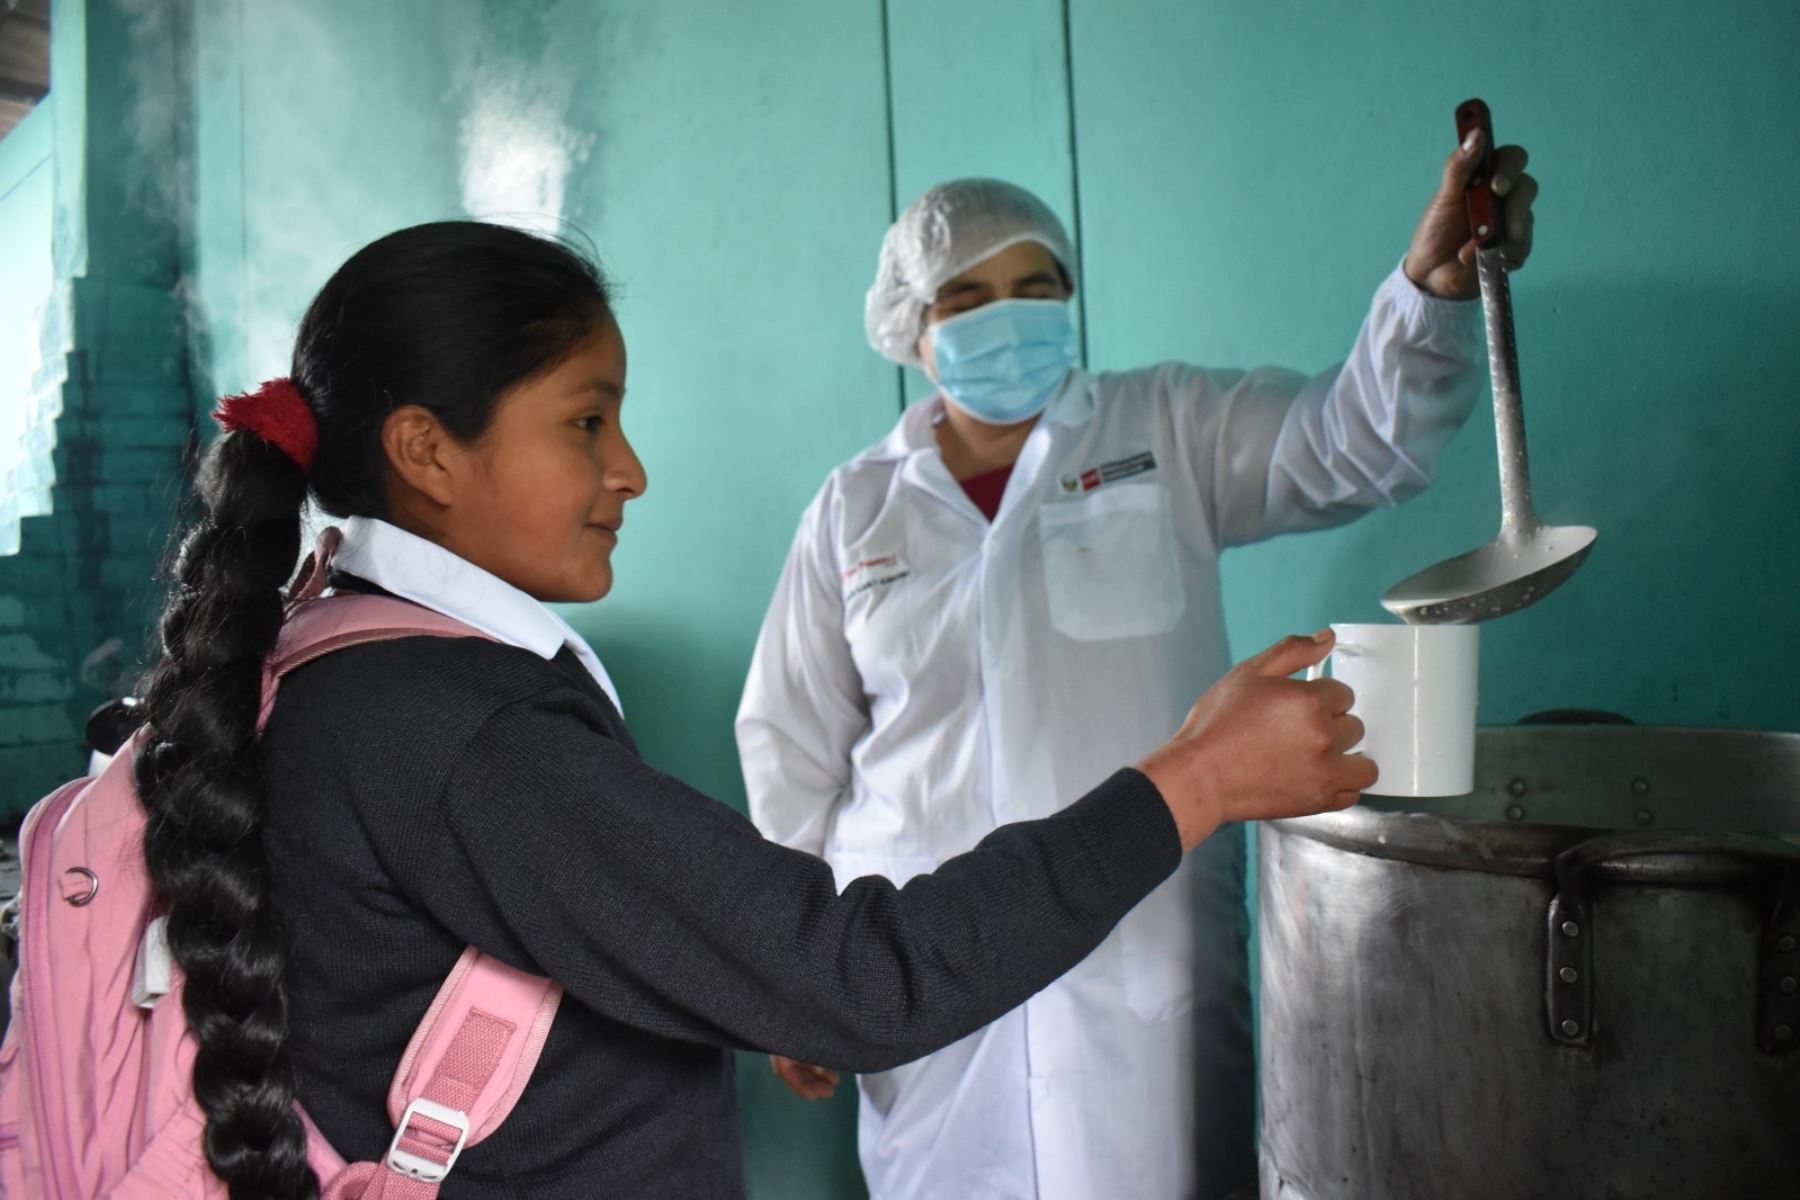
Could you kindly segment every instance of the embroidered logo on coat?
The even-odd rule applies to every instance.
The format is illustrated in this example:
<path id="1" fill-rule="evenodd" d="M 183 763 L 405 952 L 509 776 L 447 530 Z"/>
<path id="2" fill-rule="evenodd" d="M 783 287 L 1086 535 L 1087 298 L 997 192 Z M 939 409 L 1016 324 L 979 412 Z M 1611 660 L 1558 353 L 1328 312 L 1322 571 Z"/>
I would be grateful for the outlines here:
<path id="1" fill-rule="evenodd" d="M 842 572 L 846 588 L 843 599 L 847 601 L 874 588 L 893 584 L 909 576 L 911 572 L 900 560 L 897 555 L 890 554 L 860 561 Z"/>
<path id="2" fill-rule="evenodd" d="M 1085 470 L 1080 473 L 1063 476 L 1060 482 L 1063 491 L 1068 494 L 1074 494 L 1092 491 L 1101 486 L 1154 470 L 1157 465 L 1152 452 L 1146 451 L 1141 453 Z"/>

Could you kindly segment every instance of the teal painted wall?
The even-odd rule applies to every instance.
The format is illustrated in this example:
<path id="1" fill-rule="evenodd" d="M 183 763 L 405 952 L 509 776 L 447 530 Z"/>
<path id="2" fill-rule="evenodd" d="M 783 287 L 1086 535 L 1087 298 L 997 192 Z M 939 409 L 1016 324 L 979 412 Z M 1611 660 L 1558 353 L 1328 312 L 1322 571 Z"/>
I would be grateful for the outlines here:
<path id="1" fill-rule="evenodd" d="M 1494 722 L 1553 705 L 1609 706 L 1646 721 L 1800 728 L 1793 612 L 1800 306 L 1800 234 L 1789 216 L 1800 169 L 1797 9 L 1781 0 L 1748 0 L 1720 16 L 1691 4 L 1522 0 L 1484 48 L 1473 35 L 1492 7 L 1399 0 L 1372 6 L 1077 0 L 764 0 L 595 0 L 534 3 L 193 0 L 177 66 L 172 242 L 139 252 L 114 233 L 58 227 L 72 260 L 160 281 L 187 317 L 186 410 L 284 369 L 293 322 L 330 269 L 358 244 L 399 225 L 458 214 L 553 214 L 586 230 L 618 280 L 632 367 L 626 422 L 647 462 L 651 490 L 629 513 L 614 597 L 571 615 L 609 661 L 650 759 L 733 804 L 742 802 L 729 725 L 757 625 L 799 511 L 830 467 L 878 436 L 919 387 L 863 347 L 860 301 L 893 206 L 952 174 L 996 174 L 1038 189 L 1082 237 L 1081 317 L 1093 365 L 1120 368 L 1164 359 L 1322 368 L 1344 354 L 1374 286 L 1397 261 L 1450 142 L 1450 108 L 1471 93 L 1491 101 L 1502 138 L 1527 142 L 1544 183 L 1536 258 L 1515 286 L 1535 474 L 1545 515 L 1601 528 L 1593 560 L 1562 593 L 1488 630 L 1483 709 Z M 1386 583 L 1490 536 L 1498 519 L 1491 434 L 1481 409 L 1427 497 L 1349 528 L 1232 553 L 1224 566 L 1232 637 L 1240 650 L 1331 620 L 1374 618 Z M 808 1106 L 779 1092 L 759 1059 L 746 1058 L 741 1083 L 752 1190 L 771 1199 L 857 1195 L 851 1103 Z M 154 123 L 57 173 L 57 188 L 122 198 L 127 151 L 164 135 Z M 105 5 L 93 50 L 130 65 L 161 62 L 158 38 Z M 119 91 L 98 88 L 79 105 L 118 106 Z"/>
<path id="2" fill-rule="evenodd" d="M 1800 635 L 1794 627 L 1800 409 L 1793 401 L 1800 364 L 1800 227 L 1791 219 L 1800 170 L 1800 140 L 1772 134 L 1800 122 L 1800 7 L 1776 0 L 1731 5 L 1525 2 L 1505 8 L 1408 0 L 1347 7 L 1285 0 L 1247 5 L 1074 0 L 1072 20 L 1092 353 L 1103 367 L 1183 357 L 1209 363 L 1319 368 L 1344 355 L 1372 288 L 1399 259 L 1450 142 L 1452 106 L 1470 94 L 1489 100 L 1500 139 L 1526 143 L 1543 184 L 1534 258 L 1514 284 L 1523 387 L 1539 506 L 1548 520 L 1596 525 L 1601 537 L 1583 570 L 1557 595 L 1484 631 L 1482 720 L 1499 724 L 1547 707 L 1612 708 L 1644 722 L 1800 729 Z M 1412 570 L 1488 540 L 1499 522 L 1492 422 L 1485 403 L 1447 456 L 1435 489 L 1411 504 L 1340 530 L 1231 553 L 1225 571 L 1230 631 L 1239 650 L 1327 621 L 1380 619 L 1379 593 Z"/>
<path id="3" fill-rule="evenodd" d="M 613 596 L 573 618 L 617 675 L 627 713 L 650 761 L 741 808 L 742 790 L 731 726 L 753 641 L 801 509 L 834 463 L 881 435 L 899 410 L 896 372 L 862 344 L 860 295 L 889 211 L 878 10 L 831 0 L 725 5 L 692 0 L 615 3 L 585 46 L 600 84 L 598 142 L 572 185 L 592 205 L 584 219 L 622 285 L 620 316 L 631 358 L 624 422 L 648 469 L 649 491 L 628 510 Z M 779 1087 L 762 1056 L 745 1055 L 738 1066 L 751 1193 L 772 1200 L 858 1196 L 852 1088 L 830 1106 L 808 1106 Z"/>
<path id="4" fill-rule="evenodd" d="M 1064 3 L 1060 0 L 991 0 L 977 5 L 951 0 L 889 0 L 886 8 L 891 88 L 891 141 L 896 209 L 901 209 L 934 184 L 959 177 L 994 177 L 1031 189 L 1051 206 L 1074 237 L 1079 229 Z M 920 371 L 906 370 L 903 382 L 908 403 L 931 393 L 933 385 Z M 878 238 L 862 249 L 865 289 L 873 275 Z M 1073 303 L 1076 325 L 1082 326 L 1087 294 L 1082 288 Z"/>
<path id="5" fill-rule="evenodd" d="M 336 266 L 367 241 L 405 225 L 463 215 L 457 201 L 457 123 L 447 45 L 455 34 L 472 39 L 480 23 L 475 6 L 409 2 L 368 5 L 345 0 L 300 4 L 261 4 L 230 0 L 195 0 L 192 62 L 194 188 L 185 274 L 195 327 L 204 341 L 191 373 L 194 404 L 203 413 L 220 393 L 238 391 L 288 370 L 295 328 L 308 302 Z"/>

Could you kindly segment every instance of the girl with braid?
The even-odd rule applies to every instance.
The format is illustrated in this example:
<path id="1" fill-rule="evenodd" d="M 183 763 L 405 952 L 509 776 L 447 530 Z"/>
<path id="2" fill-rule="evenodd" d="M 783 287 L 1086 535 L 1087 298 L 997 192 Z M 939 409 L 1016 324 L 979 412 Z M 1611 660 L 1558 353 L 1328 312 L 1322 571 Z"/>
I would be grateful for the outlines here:
<path id="1" fill-rule="evenodd" d="M 301 1110 L 347 1159 L 378 1161 L 393 1130 L 383 1100 L 409 1036 L 465 946 L 562 985 L 565 994 L 535 1074 L 507 1123 L 464 1155 L 442 1187 L 444 1197 L 729 1197 L 743 1193 L 730 1049 L 750 1048 L 855 1072 L 887 1069 L 954 1042 L 1025 1000 L 1084 956 L 1221 823 L 1344 807 L 1375 777 L 1367 761 L 1343 752 L 1361 736 L 1342 685 L 1285 678 L 1328 653 L 1329 635 L 1288 639 L 1241 665 L 1205 694 L 1172 740 L 1051 818 L 1003 826 L 969 852 L 900 887 L 875 877 L 839 889 L 823 861 L 764 840 L 745 818 L 641 760 L 601 661 L 546 603 L 596 601 L 608 592 L 625 510 L 647 483 L 619 422 L 626 388 L 626 346 L 599 269 L 566 246 L 507 228 L 458 221 L 403 229 L 359 251 L 325 284 L 300 325 L 290 377 L 228 401 L 198 480 L 199 512 L 176 554 L 135 778 L 150 821 L 144 850 L 184 985 L 206 1160 L 235 1198 L 314 1196 Z M 259 735 L 260 674 L 284 621 L 308 500 L 342 525 L 332 588 L 397 597 L 458 620 L 483 637 L 410 637 L 342 649 L 292 671 Z"/>

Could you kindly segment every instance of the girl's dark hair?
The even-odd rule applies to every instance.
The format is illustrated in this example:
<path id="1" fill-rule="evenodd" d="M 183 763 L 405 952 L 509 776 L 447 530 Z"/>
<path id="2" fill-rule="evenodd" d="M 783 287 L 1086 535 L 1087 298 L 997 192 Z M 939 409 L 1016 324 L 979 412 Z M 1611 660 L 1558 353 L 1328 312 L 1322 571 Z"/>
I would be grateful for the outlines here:
<path id="1" fill-rule="evenodd" d="M 488 428 L 502 393 L 554 367 L 611 317 L 607 287 L 597 266 L 570 247 L 506 227 L 448 221 L 401 230 L 360 250 L 327 282 L 302 319 L 291 376 L 317 417 L 320 445 L 309 477 L 285 454 L 247 432 L 224 433 L 210 446 L 197 477 L 199 509 L 172 558 L 170 593 L 158 627 L 162 658 L 146 677 L 143 701 L 148 733 L 136 764 L 136 784 L 150 819 L 145 848 L 149 875 L 167 912 L 170 948 L 185 976 L 184 1009 L 198 1045 L 193 1084 L 206 1118 L 204 1153 L 234 1197 L 311 1197 L 318 1191 L 295 1106 L 296 1078 L 287 1050 L 286 947 L 282 922 L 271 903 L 271 864 L 262 838 L 269 790 L 258 740 L 261 670 L 286 614 L 283 591 L 300 558 L 301 510 L 309 491 L 324 510 L 338 516 L 386 514 L 382 422 L 398 406 L 422 404 L 459 440 L 475 440 Z"/>

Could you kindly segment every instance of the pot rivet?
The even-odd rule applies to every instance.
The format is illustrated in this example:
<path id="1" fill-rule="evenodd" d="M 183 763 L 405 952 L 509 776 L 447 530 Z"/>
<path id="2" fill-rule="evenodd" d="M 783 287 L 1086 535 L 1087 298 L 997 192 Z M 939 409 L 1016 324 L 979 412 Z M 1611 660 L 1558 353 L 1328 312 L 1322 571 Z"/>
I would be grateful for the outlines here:
<path id="1" fill-rule="evenodd" d="M 1782 978 L 1779 982 L 1780 991 L 1784 994 L 1792 995 L 1800 985 L 1800 981 L 1792 976 Z"/>
<path id="2" fill-rule="evenodd" d="M 1563 982 L 1572 984 L 1578 980 L 1578 973 L 1574 967 L 1565 966 L 1560 969 L 1559 976 Z"/>
<path id="3" fill-rule="evenodd" d="M 1634 815 L 1636 822 L 1641 826 L 1647 826 L 1651 824 L 1653 819 L 1653 815 L 1648 809 L 1639 809 Z"/>
<path id="4" fill-rule="evenodd" d="M 1527 790 L 1527 782 L 1522 778 L 1515 778 L 1508 784 L 1508 790 L 1510 794 L 1516 797 L 1523 796 Z"/>
<path id="5" fill-rule="evenodd" d="M 1793 1032 L 1791 1026 L 1785 1024 L 1776 1026 L 1773 1032 L 1776 1039 L 1783 1041 L 1789 1040 L 1792 1036 Z"/>
<path id="6" fill-rule="evenodd" d="M 1648 781 L 1642 778 L 1637 778 L 1632 781 L 1631 788 L 1634 794 L 1641 796 L 1648 794 L 1650 790 L 1650 785 Z"/>
<path id="7" fill-rule="evenodd" d="M 1517 822 L 1522 820 L 1525 814 L 1523 808 L 1517 805 L 1511 805 L 1506 811 L 1506 815 L 1509 820 Z"/>
<path id="8" fill-rule="evenodd" d="M 1564 935 L 1572 938 L 1578 936 L 1580 932 L 1580 927 L 1575 921 L 1565 921 L 1561 926 L 1561 931 Z"/>
<path id="9" fill-rule="evenodd" d="M 1781 937 L 1778 943 L 1778 948 L 1783 952 L 1792 952 L 1796 947 L 1796 939 L 1791 935 Z"/>
<path id="10" fill-rule="evenodd" d="M 1568 1019 L 1561 1022 L 1561 1030 L 1564 1035 L 1570 1037 L 1574 1037 L 1579 1033 L 1580 1029 L 1579 1023 L 1572 1019 Z M 1779 1032 L 1776 1036 L 1781 1036 Z"/>

